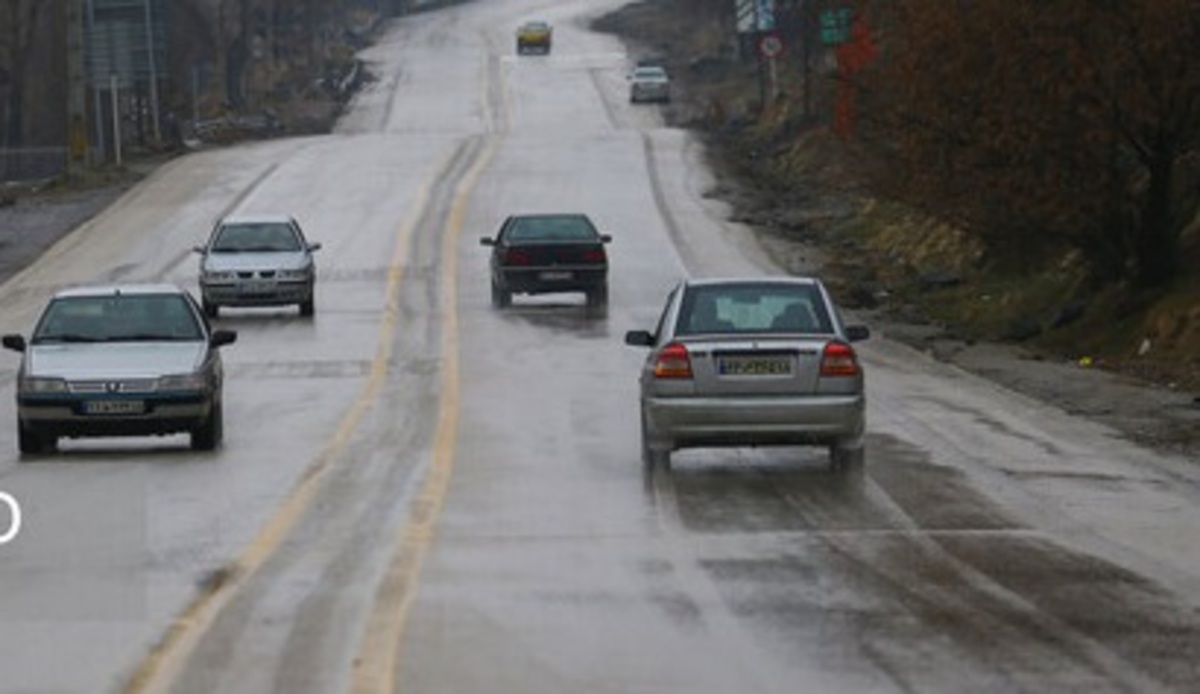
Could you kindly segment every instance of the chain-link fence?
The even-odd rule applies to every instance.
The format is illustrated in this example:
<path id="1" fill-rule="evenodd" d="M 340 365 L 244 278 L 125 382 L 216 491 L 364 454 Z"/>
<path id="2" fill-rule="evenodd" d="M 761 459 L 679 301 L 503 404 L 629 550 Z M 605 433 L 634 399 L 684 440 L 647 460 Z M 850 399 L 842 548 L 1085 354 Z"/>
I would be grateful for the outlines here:
<path id="1" fill-rule="evenodd" d="M 0 148 L 0 183 L 17 183 L 52 179 L 63 175 L 67 168 L 67 147 L 41 147 L 39 148 Z"/>

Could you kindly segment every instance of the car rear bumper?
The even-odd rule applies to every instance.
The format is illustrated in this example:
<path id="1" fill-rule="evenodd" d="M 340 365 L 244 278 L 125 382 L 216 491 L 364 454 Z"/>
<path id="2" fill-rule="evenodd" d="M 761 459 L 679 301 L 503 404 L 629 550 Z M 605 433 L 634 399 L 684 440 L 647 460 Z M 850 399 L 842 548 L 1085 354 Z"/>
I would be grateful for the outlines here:
<path id="1" fill-rule="evenodd" d="M 313 295 L 313 281 L 278 281 L 268 285 L 260 284 L 227 283 L 219 284 L 201 284 L 201 297 L 206 303 L 227 306 L 272 306 L 294 304 L 310 301 Z"/>
<path id="2" fill-rule="evenodd" d="M 865 398 L 861 395 L 823 395 L 808 397 L 738 397 L 710 398 L 694 397 L 652 398 L 642 401 L 648 442 L 652 447 L 666 449 L 707 446 L 802 445 L 838 445 L 852 448 L 860 445 L 865 426 Z"/>
<path id="3" fill-rule="evenodd" d="M 545 267 L 517 270 L 504 270 L 499 275 L 499 283 L 505 290 L 515 294 L 533 294 L 580 291 L 585 291 L 604 286 L 607 281 L 607 268 Z"/>
<path id="4" fill-rule="evenodd" d="M 23 427 L 41 436 L 68 437 L 91 437 L 169 434 L 194 430 L 209 418 L 213 407 L 212 399 L 199 395 L 146 400 L 145 411 L 139 414 L 101 415 L 84 414 L 84 400 L 58 401 L 50 403 L 39 401 L 22 401 L 18 403 L 18 417 Z"/>

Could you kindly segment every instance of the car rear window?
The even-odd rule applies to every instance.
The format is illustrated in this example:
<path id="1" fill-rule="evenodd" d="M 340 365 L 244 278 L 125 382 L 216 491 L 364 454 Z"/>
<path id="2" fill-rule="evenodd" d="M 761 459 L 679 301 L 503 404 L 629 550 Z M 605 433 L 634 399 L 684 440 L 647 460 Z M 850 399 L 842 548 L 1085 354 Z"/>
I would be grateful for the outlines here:
<path id="1" fill-rule="evenodd" d="M 683 300 L 676 331 L 680 335 L 702 334 L 773 333 L 804 333 L 827 334 L 832 332 L 832 322 L 817 286 L 793 284 L 744 283 L 735 284 L 690 287 Z"/>
<path id="2" fill-rule="evenodd" d="M 594 241 L 597 237 L 597 233 L 589 221 L 582 217 L 532 217 L 513 220 L 507 231 L 508 240 L 527 241 Z"/>

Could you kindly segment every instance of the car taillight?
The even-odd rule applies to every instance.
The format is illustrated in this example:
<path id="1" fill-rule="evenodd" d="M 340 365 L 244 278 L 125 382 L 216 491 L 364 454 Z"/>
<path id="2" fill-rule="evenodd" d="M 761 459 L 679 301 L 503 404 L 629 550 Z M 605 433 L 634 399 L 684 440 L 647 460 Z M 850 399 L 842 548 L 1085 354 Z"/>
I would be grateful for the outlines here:
<path id="1" fill-rule="evenodd" d="M 692 377 L 692 372 L 689 355 L 686 347 L 679 343 L 669 343 L 659 352 L 654 365 L 654 374 L 656 378 L 688 379 Z"/>
<path id="2" fill-rule="evenodd" d="M 586 250 L 582 255 L 582 261 L 589 263 L 602 263 L 606 262 L 606 251 L 602 248 Z"/>
<path id="3" fill-rule="evenodd" d="M 830 342 L 824 347 L 820 368 L 820 376 L 856 376 L 859 372 L 856 355 L 852 347 L 848 344 L 841 342 Z"/>
<path id="4" fill-rule="evenodd" d="M 532 258 L 527 252 L 517 249 L 509 248 L 504 255 L 504 265 L 528 265 L 532 264 Z"/>

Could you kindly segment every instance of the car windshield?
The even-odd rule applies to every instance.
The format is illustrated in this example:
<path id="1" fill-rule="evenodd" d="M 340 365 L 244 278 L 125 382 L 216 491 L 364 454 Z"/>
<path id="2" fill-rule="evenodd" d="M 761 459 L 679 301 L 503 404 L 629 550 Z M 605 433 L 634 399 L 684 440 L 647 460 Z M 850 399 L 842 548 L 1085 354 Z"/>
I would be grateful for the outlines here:
<path id="1" fill-rule="evenodd" d="M 59 297 L 49 304 L 34 332 L 32 343 L 77 342 L 162 341 L 193 341 L 202 339 L 203 335 L 199 321 L 184 297 L 177 294 L 114 294 L 101 296 Z"/>
<path id="2" fill-rule="evenodd" d="M 226 225 L 219 228 L 211 245 L 211 251 L 220 253 L 229 252 L 292 252 L 301 250 L 302 244 L 294 229 L 286 223 L 239 223 Z"/>
<path id="3" fill-rule="evenodd" d="M 828 334 L 832 332 L 832 322 L 819 292 L 814 285 L 794 284 L 741 283 L 691 287 L 684 297 L 676 331 L 680 335 L 712 333 L 803 333 Z"/>
<path id="4" fill-rule="evenodd" d="M 507 229 L 506 238 L 511 241 L 594 241 L 598 235 L 595 229 L 587 218 L 580 216 L 545 216 L 543 217 L 527 217 L 514 220 Z"/>

